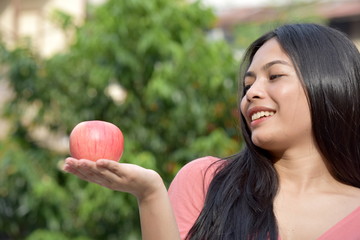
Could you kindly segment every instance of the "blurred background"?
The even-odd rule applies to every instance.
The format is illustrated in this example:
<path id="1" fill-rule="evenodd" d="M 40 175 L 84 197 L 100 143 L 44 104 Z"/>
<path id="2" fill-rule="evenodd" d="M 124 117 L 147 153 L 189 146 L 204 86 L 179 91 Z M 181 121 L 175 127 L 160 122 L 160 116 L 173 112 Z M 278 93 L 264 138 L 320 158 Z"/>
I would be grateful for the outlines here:
<path id="1" fill-rule="evenodd" d="M 129 194 L 114 192 L 96 185 L 81 181 L 61 170 L 64 158 L 69 155 L 68 136 L 74 126 L 81 121 L 97 119 L 112 122 L 122 130 L 125 138 L 125 151 L 121 161 L 133 163 L 158 171 L 162 176 L 167 187 L 181 166 L 194 159 L 207 155 L 225 157 L 239 152 L 242 146 L 238 117 L 238 72 L 240 60 L 245 48 L 261 34 L 285 23 L 304 22 L 314 22 L 334 27 L 347 34 L 360 46 L 360 2 L 356 0 L 319 1 L 281 0 L 274 1 L 258 0 L 239 1 L 221 0 L 188 1 L 184 0 L 126 0 L 121 1 L 111 0 L 0 0 L 0 239 L 62 239 L 119 239 L 132 240 L 141 239 L 136 199 Z"/>

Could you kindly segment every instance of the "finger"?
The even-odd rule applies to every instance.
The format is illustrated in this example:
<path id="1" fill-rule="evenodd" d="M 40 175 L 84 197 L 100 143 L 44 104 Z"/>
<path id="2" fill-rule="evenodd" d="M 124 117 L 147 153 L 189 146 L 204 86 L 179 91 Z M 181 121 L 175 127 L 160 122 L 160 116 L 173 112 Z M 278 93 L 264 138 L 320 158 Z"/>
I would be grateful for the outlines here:
<path id="1" fill-rule="evenodd" d="M 99 159 L 101 160 L 96 161 L 96 166 L 100 175 L 107 180 L 106 185 L 112 189 L 114 189 L 114 185 L 122 185 L 123 183 L 124 177 L 126 176 L 126 172 L 123 171 L 123 163 L 121 164 L 112 160 L 103 159 Z"/>
<path id="2" fill-rule="evenodd" d="M 100 185 L 114 190 L 120 184 L 121 186 L 121 169 L 120 164 L 112 160 L 107 160 L 105 159 L 94 162 L 86 159 L 82 159 L 66 158 L 65 163 L 64 170 L 71 173 L 75 175 L 81 179 L 86 181 L 95 183 Z"/>
<path id="3" fill-rule="evenodd" d="M 98 171 L 94 162 L 86 159 L 81 159 L 67 158 L 65 163 L 64 170 L 73 174 L 79 177 L 79 178 L 90 182 L 99 183 L 99 180 L 103 177 L 99 176 Z"/>
<path id="4" fill-rule="evenodd" d="M 94 182 L 101 185 L 107 184 L 111 181 L 108 179 L 111 172 L 107 173 L 98 168 L 95 162 L 84 159 L 79 159 L 78 164 L 77 171 L 84 177 L 89 181 Z"/>
<path id="5" fill-rule="evenodd" d="M 100 159 L 96 162 L 96 166 L 100 169 L 106 170 L 121 178 L 122 176 L 123 178 L 126 173 L 126 164 L 122 163 L 123 164 L 113 161 L 114 160 Z"/>
<path id="6" fill-rule="evenodd" d="M 69 167 L 77 169 L 79 170 L 81 169 L 85 169 L 89 166 L 94 165 L 93 161 L 92 161 L 85 159 L 77 159 L 69 157 L 65 160 L 64 168 L 65 167 L 69 168 L 67 167 L 71 166 Z"/>
<path id="7" fill-rule="evenodd" d="M 112 160 L 102 159 L 96 162 L 96 164 L 101 173 L 105 175 L 108 181 L 105 186 L 113 190 L 129 192 L 131 189 L 130 185 L 134 183 L 137 175 L 139 177 L 138 170 L 141 168 L 132 164 L 123 163 L 119 163 Z"/>
<path id="8" fill-rule="evenodd" d="M 82 174 L 84 173 L 78 170 L 78 169 L 71 165 L 65 165 L 64 168 L 65 171 L 77 176 L 78 177 L 83 180 L 84 180 L 88 181 L 87 176 L 88 175 Z"/>
<path id="9" fill-rule="evenodd" d="M 67 157 L 64 162 L 66 164 L 73 165 L 77 163 L 78 159 L 73 158 L 71 157 Z"/>
<path id="10" fill-rule="evenodd" d="M 63 169 L 64 171 L 72 173 L 73 173 L 75 169 L 76 171 L 77 165 L 78 160 L 74 158 L 68 157 L 70 158 L 66 158 L 64 162 Z"/>

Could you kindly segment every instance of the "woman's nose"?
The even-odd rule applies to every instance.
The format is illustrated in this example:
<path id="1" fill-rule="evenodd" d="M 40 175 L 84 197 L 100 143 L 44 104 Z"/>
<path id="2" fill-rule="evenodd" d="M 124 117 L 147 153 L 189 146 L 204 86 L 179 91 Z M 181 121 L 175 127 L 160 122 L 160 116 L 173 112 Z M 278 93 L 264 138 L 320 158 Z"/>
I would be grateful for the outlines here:
<path id="1" fill-rule="evenodd" d="M 251 100 L 263 98 L 265 94 L 264 85 L 261 81 L 255 81 L 247 91 L 246 93 L 246 97 L 248 101 L 252 101 Z"/>

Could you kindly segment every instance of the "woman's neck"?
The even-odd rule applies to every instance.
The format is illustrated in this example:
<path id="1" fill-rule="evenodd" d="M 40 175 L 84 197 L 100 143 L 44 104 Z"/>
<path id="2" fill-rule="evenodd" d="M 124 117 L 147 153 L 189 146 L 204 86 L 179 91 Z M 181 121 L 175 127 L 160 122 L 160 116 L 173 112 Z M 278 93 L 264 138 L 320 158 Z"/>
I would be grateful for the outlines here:
<path id="1" fill-rule="evenodd" d="M 322 189 L 330 187 L 328 186 L 334 187 L 334 183 L 338 183 L 332 176 L 323 158 L 317 149 L 314 149 L 306 151 L 288 152 L 284 153 L 277 157 L 274 165 L 279 177 L 280 185 L 281 189 L 285 189 L 289 191 L 294 191 L 294 193 L 300 193 L 312 191 L 316 191 Z"/>

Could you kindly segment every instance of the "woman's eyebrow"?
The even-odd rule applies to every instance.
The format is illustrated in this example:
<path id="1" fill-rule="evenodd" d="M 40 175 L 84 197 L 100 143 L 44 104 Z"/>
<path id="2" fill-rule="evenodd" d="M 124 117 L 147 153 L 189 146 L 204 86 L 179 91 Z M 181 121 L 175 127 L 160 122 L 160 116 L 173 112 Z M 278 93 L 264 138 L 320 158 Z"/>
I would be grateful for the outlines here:
<path id="1" fill-rule="evenodd" d="M 292 65 L 286 61 L 282 60 L 275 60 L 270 62 L 269 62 L 264 65 L 261 69 L 263 70 L 267 70 L 272 66 L 276 64 L 280 64 L 284 65 L 289 66 L 291 67 Z M 254 77 L 257 75 L 252 71 L 247 71 L 244 76 L 244 78 L 249 77 Z"/>
<path id="2" fill-rule="evenodd" d="M 244 76 L 244 78 L 249 77 L 255 77 L 255 73 L 251 71 L 247 71 Z"/>
<path id="3" fill-rule="evenodd" d="M 268 63 L 265 64 L 262 68 L 262 70 L 266 70 L 270 68 L 272 66 L 276 64 L 280 64 L 288 66 L 292 66 L 291 64 L 286 61 L 282 60 L 276 60 L 272 61 Z"/>

